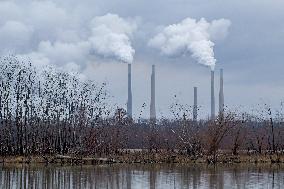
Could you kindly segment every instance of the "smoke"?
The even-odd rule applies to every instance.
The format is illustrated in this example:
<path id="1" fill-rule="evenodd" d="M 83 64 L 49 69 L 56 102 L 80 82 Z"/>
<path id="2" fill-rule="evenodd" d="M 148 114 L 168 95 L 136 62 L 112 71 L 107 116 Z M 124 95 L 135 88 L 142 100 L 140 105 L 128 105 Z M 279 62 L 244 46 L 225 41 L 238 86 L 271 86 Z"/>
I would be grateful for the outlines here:
<path id="1" fill-rule="evenodd" d="M 191 56 L 200 64 L 211 67 L 213 71 L 216 63 L 216 61 L 213 48 L 214 46 L 214 41 L 220 40 L 226 37 L 228 29 L 231 24 L 230 20 L 222 19 L 218 20 L 214 20 L 210 23 L 203 18 L 198 21 L 190 18 L 186 18 L 179 23 L 170 25 L 163 28 L 161 32 L 148 41 L 148 45 L 157 49 L 161 51 L 162 54 L 169 56 L 180 56 L 184 54 L 191 53 Z"/>
<path id="2" fill-rule="evenodd" d="M 136 21 L 122 18 L 115 14 L 107 14 L 103 16 L 98 16 L 98 13 L 84 11 L 91 10 L 90 8 L 82 10 L 82 6 L 68 6 L 58 2 L 48 1 L 39 1 L 27 0 L 24 2 L 16 0 L 14 1 L 0 1 L 0 55 L 15 54 L 20 58 L 29 60 L 40 67 L 51 64 L 61 67 L 66 67 L 66 65 L 79 65 L 73 67 L 80 69 L 82 65 L 91 63 L 98 59 L 105 58 L 113 59 L 116 61 L 130 63 L 133 61 L 133 57 L 135 53 L 131 43 L 131 38 L 137 27 Z"/>
<path id="3" fill-rule="evenodd" d="M 107 14 L 107 15 L 99 17 L 94 18 L 91 23 L 92 31 L 92 37 L 90 37 L 90 41 L 92 45 L 92 48 L 97 54 L 108 57 L 114 57 L 124 62 L 128 63 L 132 63 L 135 51 L 131 45 L 130 38 L 136 29 L 136 24 L 134 23 L 128 22 L 117 15 L 111 14 Z"/>

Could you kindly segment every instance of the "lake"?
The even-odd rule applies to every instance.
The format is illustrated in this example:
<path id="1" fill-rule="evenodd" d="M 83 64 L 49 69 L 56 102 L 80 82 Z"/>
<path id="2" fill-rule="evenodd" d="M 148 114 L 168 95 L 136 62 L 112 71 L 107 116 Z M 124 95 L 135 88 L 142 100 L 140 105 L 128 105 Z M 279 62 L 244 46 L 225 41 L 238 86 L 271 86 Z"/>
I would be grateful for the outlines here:
<path id="1" fill-rule="evenodd" d="M 0 166 L 0 189 L 10 189 L 34 188 L 38 189 L 45 188 L 76 188 L 85 189 L 83 188 L 106 189 L 147 189 L 161 189 L 210 188 L 222 189 L 223 188 L 264 188 L 266 189 L 273 188 L 277 189 L 284 188 L 284 165 L 245 165 L 241 164 L 235 165 L 220 165 L 216 166 L 200 165 L 146 165 L 136 164 L 132 165 L 126 164 L 119 164 L 115 165 L 83 166 L 58 166 L 50 165 L 46 166 L 40 165 L 5 165 Z"/>

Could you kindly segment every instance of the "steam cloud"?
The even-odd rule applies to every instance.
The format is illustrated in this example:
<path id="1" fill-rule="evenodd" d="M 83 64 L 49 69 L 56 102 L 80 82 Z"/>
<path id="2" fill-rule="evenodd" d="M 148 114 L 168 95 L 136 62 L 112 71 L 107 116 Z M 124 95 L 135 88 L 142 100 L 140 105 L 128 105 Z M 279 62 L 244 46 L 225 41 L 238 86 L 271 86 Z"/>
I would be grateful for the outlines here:
<path id="1" fill-rule="evenodd" d="M 101 17 L 97 17 L 93 19 L 91 23 L 92 27 L 92 36 L 90 39 L 92 46 L 96 53 L 100 54 L 100 55 L 112 57 L 113 56 L 122 61 L 128 63 L 132 63 L 135 50 L 132 48 L 129 36 L 131 36 L 136 29 L 136 24 L 128 22 L 116 15 L 110 14 Z"/>
<path id="2" fill-rule="evenodd" d="M 162 29 L 162 31 L 155 36 L 147 43 L 151 46 L 160 50 L 162 54 L 169 56 L 179 56 L 186 53 L 190 52 L 192 57 L 197 60 L 198 63 L 211 67 L 213 71 L 216 63 L 216 59 L 214 57 L 214 50 L 213 52 L 214 42 L 212 41 L 216 41 L 225 38 L 228 32 L 228 29 L 231 24 L 229 20 L 224 19 L 214 20 L 210 23 L 203 18 L 198 21 L 190 18 L 186 18 L 179 23 L 167 26 Z"/>
<path id="3" fill-rule="evenodd" d="M 28 0 L 24 3 L 16 0 L 14 1 L 0 1 L 0 55 L 14 54 L 23 59 L 29 59 L 38 66 L 53 64 L 62 67 L 73 65 L 72 68 L 78 68 L 84 63 L 88 63 L 100 57 L 109 58 L 128 63 L 132 63 L 135 52 L 131 44 L 131 38 L 137 27 L 135 20 L 124 19 L 115 14 L 107 14 L 103 16 L 96 16 L 91 8 L 85 9 L 79 6 L 71 8 L 63 3 L 59 3 L 51 1 L 38 1 Z M 92 10 L 92 12 L 88 12 L 87 10 Z"/>
<path id="4" fill-rule="evenodd" d="M 58 1 L 42 1 L 26 0 L 25 3 L 19 0 L 13 1 L 0 1 L 0 54 L 16 54 L 23 58 L 29 58 L 39 66 L 49 64 L 53 64 L 61 66 L 71 65 L 78 68 L 83 64 L 92 62 L 98 58 L 109 58 L 128 63 L 132 63 L 135 51 L 132 45 L 132 38 L 137 28 L 137 23 L 135 19 L 124 19 L 115 14 L 106 14 L 102 16 L 97 16 L 94 11 L 84 4 L 79 4 L 82 6 L 69 6 L 69 1 L 59 3 Z M 165 27 L 162 31 L 149 41 L 149 45 L 159 49 L 164 54 L 170 56 L 178 56 L 188 52 L 201 64 L 209 66 L 213 69 L 216 61 L 213 49 L 215 41 L 222 39 L 226 36 L 230 25 L 230 21 L 225 19 L 215 20 L 208 23 L 204 18 L 198 21 L 190 18 L 188 18 L 179 23 Z"/>

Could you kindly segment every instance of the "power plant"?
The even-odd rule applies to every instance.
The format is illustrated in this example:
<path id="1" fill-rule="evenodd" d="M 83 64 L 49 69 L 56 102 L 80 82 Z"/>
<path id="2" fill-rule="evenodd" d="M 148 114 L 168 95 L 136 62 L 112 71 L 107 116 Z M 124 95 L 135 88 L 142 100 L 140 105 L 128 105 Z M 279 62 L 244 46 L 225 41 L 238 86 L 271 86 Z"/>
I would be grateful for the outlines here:
<path id="1" fill-rule="evenodd" d="M 152 65 L 151 83 L 151 95 L 150 110 L 150 120 L 155 121 L 156 119 L 156 114 L 155 99 L 155 65 Z"/>
<path id="2" fill-rule="evenodd" d="M 211 74 L 211 119 L 215 119 L 215 101 L 214 86 L 214 72 L 212 69 Z"/>
<path id="3" fill-rule="evenodd" d="M 132 118 L 132 89 L 131 78 L 132 80 L 131 75 L 131 64 L 128 64 L 128 93 L 127 108 L 127 114 L 128 118 Z"/>
<path id="4" fill-rule="evenodd" d="M 220 82 L 219 97 L 219 115 L 222 116 L 223 116 L 224 110 L 224 98 L 223 83 L 223 69 L 220 69 Z"/>
<path id="5" fill-rule="evenodd" d="M 152 65 L 151 82 L 151 88 L 150 109 L 150 120 L 155 121 L 156 121 L 156 107 L 155 100 L 156 102 L 155 89 L 155 65 Z M 131 64 L 128 64 L 128 91 L 127 110 L 127 114 L 128 118 L 132 118 L 132 71 Z M 215 119 L 215 78 L 215 74 L 214 70 L 211 70 L 211 119 Z M 219 114 L 221 117 L 224 113 L 224 101 L 223 74 L 223 69 L 220 69 L 220 78 L 219 99 Z M 198 117 L 198 88 L 194 87 L 194 100 L 192 112 L 192 119 L 193 121 L 197 121 Z"/>

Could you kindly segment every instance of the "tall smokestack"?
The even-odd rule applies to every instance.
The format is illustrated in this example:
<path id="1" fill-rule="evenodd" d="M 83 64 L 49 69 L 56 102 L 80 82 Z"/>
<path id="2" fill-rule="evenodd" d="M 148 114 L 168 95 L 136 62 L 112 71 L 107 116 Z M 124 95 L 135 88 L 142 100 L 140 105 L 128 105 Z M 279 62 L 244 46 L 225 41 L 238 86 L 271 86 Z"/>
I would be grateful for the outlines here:
<path id="1" fill-rule="evenodd" d="M 156 115 L 155 100 L 155 65 L 152 65 L 151 83 L 151 95 L 150 110 L 150 120 L 151 120 L 155 121 L 156 119 Z"/>
<path id="2" fill-rule="evenodd" d="M 197 111 L 197 87 L 194 87 L 194 99 L 193 114 L 193 121 L 197 121 L 197 114 L 198 116 Z"/>
<path id="3" fill-rule="evenodd" d="M 223 69 L 220 69 L 220 84 L 219 99 L 219 114 L 222 116 L 224 112 L 224 98 L 223 83 Z"/>
<path id="4" fill-rule="evenodd" d="M 132 118 L 132 96 L 131 81 L 131 64 L 128 64 L 128 94 L 127 109 L 127 114 L 129 118 Z"/>
<path id="5" fill-rule="evenodd" d="M 211 119 L 215 119 L 215 101 L 214 86 L 214 72 L 212 69 L 211 74 Z"/>

